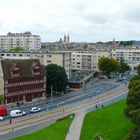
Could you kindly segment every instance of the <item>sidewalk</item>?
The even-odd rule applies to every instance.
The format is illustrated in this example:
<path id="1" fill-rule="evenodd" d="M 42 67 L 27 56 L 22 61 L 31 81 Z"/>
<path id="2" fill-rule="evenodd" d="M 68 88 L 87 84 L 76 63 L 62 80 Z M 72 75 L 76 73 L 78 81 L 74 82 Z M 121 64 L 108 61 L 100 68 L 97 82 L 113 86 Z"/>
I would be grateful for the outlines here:
<path id="1" fill-rule="evenodd" d="M 79 110 L 75 115 L 75 117 L 72 123 L 73 124 L 71 124 L 69 129 L 65 140 L 79 140 L 80 139 L 80 135 L 83 122 L 85 114 L 86 114 L 86 111 L 82 110 Z"/>

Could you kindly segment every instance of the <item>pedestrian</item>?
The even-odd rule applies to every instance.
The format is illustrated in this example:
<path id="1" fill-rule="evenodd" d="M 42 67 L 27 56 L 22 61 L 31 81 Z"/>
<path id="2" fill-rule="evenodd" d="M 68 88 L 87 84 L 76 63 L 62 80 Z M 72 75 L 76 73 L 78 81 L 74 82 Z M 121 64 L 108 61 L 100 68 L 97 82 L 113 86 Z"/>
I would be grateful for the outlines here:
<path id="1" fill-rule="evenodd" d="M 102 109 L 104 107 L 103 103 L 102 105 Z"/>
<path id="2" fill-rule="evenodd" d="M 98 107 L 96 104 L 95 106 L 96 110 Z"/>
<path id="3" fill-rule="evenodd" d="M 12 124 L 12 118 L 10 116 L 10 124 Z"/>

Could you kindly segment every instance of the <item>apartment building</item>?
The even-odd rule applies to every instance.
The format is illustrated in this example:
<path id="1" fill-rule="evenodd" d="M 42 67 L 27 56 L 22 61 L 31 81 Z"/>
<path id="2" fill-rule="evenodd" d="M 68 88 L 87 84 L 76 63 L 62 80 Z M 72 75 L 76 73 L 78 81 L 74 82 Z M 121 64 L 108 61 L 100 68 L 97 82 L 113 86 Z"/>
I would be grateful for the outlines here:
<path id="1" fill-rule="evenodd" d="M 137 67 L 140 63 L 140 49 L 136 48 L 132 48 L 126 49 L 127 48 L 123 49 L 113 49 L 111 52 L 111 54 L 112 58 L 116 59 L 118 62 L 122 62 L 126 63 L 130 66 L 132 70 L 136 68 L 134 67 Z"/>
<path id="2" fill-rule="evenodd" d="M 109 57 L 110 56 L 108 51 L 75 51 L 77 52 L 72 52 L 72 69 L 75 70 L 92 70 L 96 71 L 100 70 L 98 68 L 98 59 L 103 56 L 105 57 Z"/>
<path id="3" fill-rule="evenodd" d="M 62 67 L 64 67 L 65 70 L 69 80 L 70 76 L 71 76 L 71 53 L 69 52 L 48 52 L 46 53 L 32 53 L 30 58 L 33 59 L 39 59 L 41 64 L 45 66 L 47 66 L 49 64 L 56 64 Z"/>
<path id="4" fill-rule="evenodd" d="M 17 60 L 22 59 L 38 59 L 40 61 L 41 65 L 44 65 L 45 66 L 49 64 L 56 64 L 62 67 L 64 67 L 65 70 L 68 77 L 69 78 L 70 78 L 71 72 L 71 53 L 69 52 L 45 52 L 47 53 L 39 52 L 20 52 L 16 53 L 12 52 L 0 52 L 1 59 L 19 59 Z"/>
<path id="5" fill-rule="evenodd" d="M 3 50 L 9 50 L 17 47 L 21 47 L 26 50 L 39 50 L 41 47 L 41 39 L 39 35 L 33 35 L 29 32 L 21 33 L 13 33 L 9 32 L 9 33 L 6 34 L 8 35 L 1 35 L 0 38 L 0 49 Z"/>

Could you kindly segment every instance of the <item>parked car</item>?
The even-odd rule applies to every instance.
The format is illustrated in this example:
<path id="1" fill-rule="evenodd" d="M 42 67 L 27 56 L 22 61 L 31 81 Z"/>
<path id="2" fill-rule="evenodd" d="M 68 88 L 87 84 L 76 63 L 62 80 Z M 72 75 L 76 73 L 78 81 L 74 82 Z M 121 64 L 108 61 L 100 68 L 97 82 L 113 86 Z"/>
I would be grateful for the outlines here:
<path id="1" fill-rule="evenodd" d="M 0 121 L 4 120 L 4 117 L 0 116 Z"/>
<path id="2" fill-rule="evenodd" d="M 119 82 L 120 82 L 124 80 L 123 78 L 120 78 L 116 81 Z"/>
<path id="3" fill-rule="evenodd" d="M 107 79 L 108 77 L 104 75 L 99 75 L 99 79 Z"/>
<path id="4" fill-rule="evenodd" d="M 26 112 L 24 111 L 22 111 L 18 109 L 16 110 L 14 110 L 10 111 L 10 115 L 13 119 L 13 117 L 18 117 L 26 115 Z"/>
<path id="5" fill-rule="evenodd" d="M 41 108 L 37 107 L 32 107 L 30 110 L 31 113 L 33 113 L 41 111 Z"/>
<path id="6" fill-rule="evenodd" d="M 7 114 L 7 107 L 5 105 L 1 105 L 3 106 L 0 106 L 0 116 L 6 116 Z"/>

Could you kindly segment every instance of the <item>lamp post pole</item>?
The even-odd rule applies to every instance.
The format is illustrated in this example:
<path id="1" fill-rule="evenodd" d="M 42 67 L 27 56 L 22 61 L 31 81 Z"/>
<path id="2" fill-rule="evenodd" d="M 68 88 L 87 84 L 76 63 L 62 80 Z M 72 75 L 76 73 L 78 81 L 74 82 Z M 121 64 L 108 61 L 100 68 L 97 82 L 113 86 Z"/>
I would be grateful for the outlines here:
<path id="1" fill-rule="evenodd" d="M 51 104 L 52 106 L 53 96 L 53 85 L 51 85 Z"/>
<path id="2" fill-rule="evenodd" d="M 97 106 L 99 102 L 99 90 L 97 90 Z"/>

